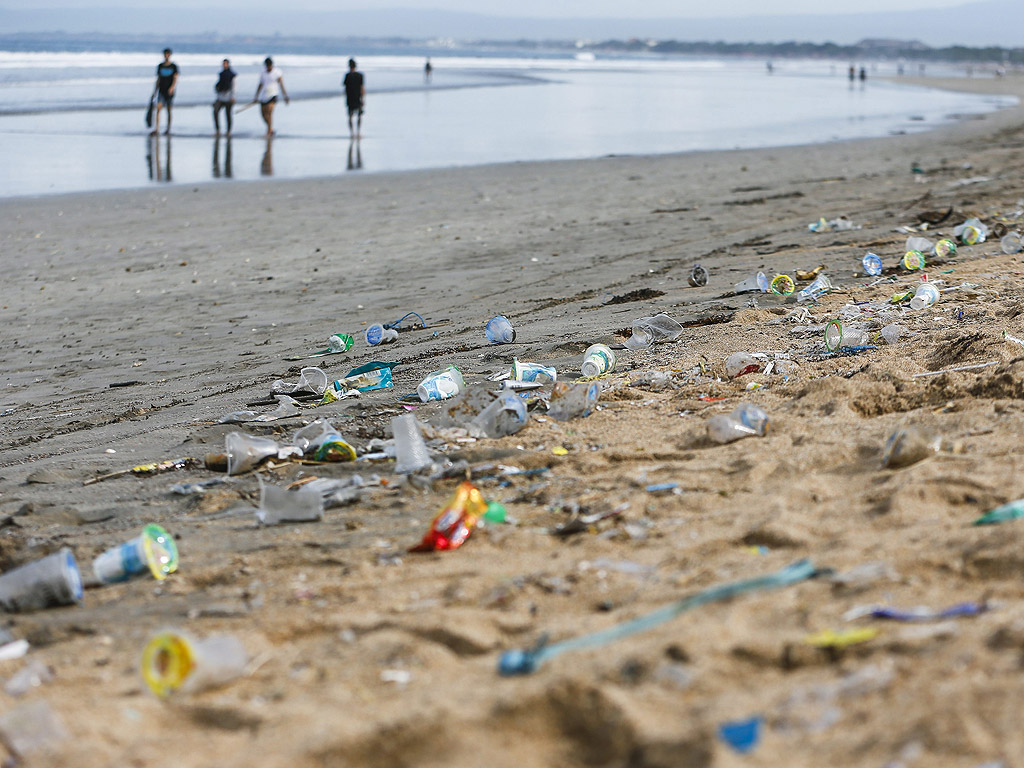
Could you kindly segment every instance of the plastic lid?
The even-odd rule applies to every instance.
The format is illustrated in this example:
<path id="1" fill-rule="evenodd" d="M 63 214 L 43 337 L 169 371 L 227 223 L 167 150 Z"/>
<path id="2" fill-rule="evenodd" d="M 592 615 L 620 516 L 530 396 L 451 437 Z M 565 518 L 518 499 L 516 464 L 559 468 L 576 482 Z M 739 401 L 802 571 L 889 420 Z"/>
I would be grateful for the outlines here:
<path id="1" fill-rule="evenodd" d="M 155 524 L 149 524 L 143 529 L 142 539 L 147 563 L 152 574 L 156 579 L 161 580 L 165 579 L 167 575 L 177 570 L 179 559 L 176 545 L 170 534 L 163 528 Z"/>
<path id="2" fill-rule="evenodd" d="M 196 665 L 191 644 L 184 636 L 167 631 L 154 636 L 145 647 L 142 656 L 141 669 L 144 680 L 152 692 L 158 696 L 165 697 L 183 685 Z"/>

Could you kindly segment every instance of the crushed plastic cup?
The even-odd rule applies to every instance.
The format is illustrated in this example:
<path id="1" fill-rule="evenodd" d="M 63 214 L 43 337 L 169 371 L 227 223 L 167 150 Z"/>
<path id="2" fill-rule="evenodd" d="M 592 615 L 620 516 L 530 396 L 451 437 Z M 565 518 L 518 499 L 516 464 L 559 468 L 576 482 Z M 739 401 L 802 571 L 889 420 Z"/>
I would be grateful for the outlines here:
<path id="1" fill-rule="evenodd" d="M 459 369 L 453 365 L 449 365 L 444 369 L 430 373 L 417 387 L 417 394 L 422 402 L 427 402 L 447 399 L 456 396 L 465 390 L 466 386 L 465 381 Z"/>
<path id="2" fill-rule="evenodd" d="M 1008 255 L 1018 253 L 1024 250 L 1024 243 L 1020 234 L 1016 232 L 1011 232 L 1004 236 L 1000 241 L 1001 249 L 1003 253 Z"/>
<path id="3" fill-rule="evenodd" d="M 105 584 L 118 583 L 148 572 L 157 580 L 163 580 L 171 573 L 177 570 L 179 559 L 176 545 L 171 535 L 163 528 L 153 523 L 145 526 L 141 535 L 103 552 L 93 560 L 93 571 L 98 581 Z"/>
<path id="4" fill-rule="evenodd" d="M 755 275 L 747 278 L 734 286 L 734 293 L 741 293 L 756 291 L 765 292 L 769 291 L 769 282 L 764 272 L 759 272 Z"/>
<path id="5" fill-rule="evenodd" d="M 908 250 L 904 255 L 902 263 L 907 270 L 921 270 L 925 268 L 926 264 L 925 256 L 921 251 L 915 250 Z"/>
<path id="6" fill-rule="evenodd" d="M 934 284 L 925 282 L 918 286 L 913 297 L 910 302 L 910 308 L 916 310 L 923 309 L 931 306 L 938 302 L 941 294 L 938 289 Z"/>
<path id="7" fill-rule="evenodd" d="M 331 335 L 328 339 L 328 350 L 335 353 L 347 352 L 352 346 L 355 341 L 351 335 L 343 333 L 337 333 Z"/>
<path id="8" fill-rule="evenodd" d="M 143 650 L 141 662 L 142 676 L 148 688 L 159 697 L 165 698 L 175 692 L 193 693 L 220 686 L 245 674 L 250 659 L 240 640 L 230 635 L 215 635 L 199 640 L 183 632 L 172 630 L 159 633 L 152 637 Z"/>
<path id="9" fill-rule="evenodd" d="M 593 344 L 586 350 L 581 368 L 581 374 L 585 377 L 599 376 L 614 371 L 617 363 L 615 352 L 605 344 Z"/>
<path id="10" fill-rule="evenodd" d="M 817 301 L 820 297 L 834 288 L 833 284 L 826 274 L 821 273 L 808 285 L 803 288 L 798 294 L 798 302 L 813 300 L 811 301 Z"/>
<path id="11" fill-rule="evenodd" d="M 0 609 L 9 612 L 22 612 L 38 610 L 56 606 L 70 605 L 80 602 L 83 596 L 83 588 L 80 572 L 71 549 L 66 548 L 45 557 L 10 570 L 0 575 Z"/>
<path id="12" fill-rule="evenodd" d="M 959 239 L 961 243 L 968 245 L 973 245 L 981 243 L 986 240 L 989 230 L 987 226 L 977 218 L 969 218 L 963 223 L 955 227 L 953 231 L 955 237 Z"/>
<path id="13" fill-rule="evenodd" d="M 314 452 L 315 461 L 332 462 L 342 462 L 355 461 L 357 457 L 356 449 L 346 441 L 335 431 L 324 438 Z"/>
<path id="14" fill-rule="evenodd" d="M 768 426 L 768 417 L 765 411 L 751 403 L 742 403 L 728 415 L 722 414 L 713 416 L 705 423 L 709 437 L 716 443 L 725 444 L 748 436 L 765 436 Z"/>
<path id="15" fill-rule="evenodd" d="M 313 453 L 327 437 L 337 432 L 334 426 L 327 419 L 317 419 L 296 431 L 291 442 L 305 454 Z"/>
<path id="16" fill-rule="evenodd" d="M 259 522 L 264 525 L 273 525 L 294 522 L 316 522 L 323 518 L 324 511 L 323 496 L 315 490 L 303 487 L 294 492 L 266 482 L 260 477 L 260 500 L 256 515 Z"/>
<path id="17" fill-rule="evenodd" d="M 242 474 L 254 468 L 266 459 L 277 456 L 280 450 L 278 443 L 270 438 L 250 435 L 240 432 L 233 432 L 226 435 L 225 442 L 227 458 L 227 474 L 232 475 Z"/>
<path id="18" fill-rule="evenodd" d="M 844 327 L 840 320 L 832 320 L 826 326 L 824 333 L 825 344 L 827 349 L 832 352 L 844 347 L 863 346 L 869 344 L 869 335 L 866 329 L 853 326 Z"/>
<path id="19" fill-rule="evenodd" d="M 883 264 L 881 258 L 876 254 L 869 252 L 862 258 L 862 265 L 865 273 L 871 276 L 878 276 L 882 274 L 883 268 Z"/>
<path id="20" fill-rule="evenodd" d="M 468 425 L 468 433 L 473 437 L 498 438 L 516 433 L 526 426 L 528 419 L 528 415 L 526 403 L 518 394 L 510 391 L 505 391 L 479 412 Z"/>
<path id="21" fill-rule="evenodd" d="M 404 414 L 391 418 L 391 426 L 394 437 L 396 465 L 394 470 L 398 474 L 411 474 L 430 466 L 432 462 L 418 421 L 413 414 Z"/>
<path id="22" fill-rule="evenodd" d="M 891 345 L 897 343 L 899 339 L 908 335 L 908 330 L 900 325 L 893 323 L 882 328 L 879 333 L 881 337 L 887 344 Z"/>
<path id="23" fill-rule="evenodd" d="M 632 336 L 624 342 L 624 346 L 629 349 L 636 350 L 649 348 L 655 343 L 676 340 L 682 333 L 683 329 L 681 325 L 666 314 L 661 313 L 652 317 L 640 317 L 632 323 Z"/>
<path id="24" fill-rule="evenodd" d="M 513 380 L 527 382 L 535 382 L 544 385 L 549 385 L 554 384 L 557 379 L 557 372 L 555 368 L 537 363 L 527 362 L 522 362 L 513 357 L 513 364 L 511 372 Z"/>
<path id="25" fill-rule="evenodd" d="M 913 235 L 908 237 L 906 242 L 905 251 L 918 251 L 927 254 L 932 252 L 934 245 L 932 241 L 924 237 L 914 236 Z"/>
<path id="26" fill-rule="evenodd" d="M 693 287 L 702 287 L 707 285 L 709 278 L 708 270 L 699 264 L 695 264 L 691 269 L 688 278 L 689 284 Z"/>
<path id="27" fill-rule="evenodd" d="M 391 328 L 387 328 L 380 324 L 373 324 L 366 329 L 365 338 L 368 345 L 373 346 L 390 343 L 397 341 L 399 337 L 398 331 Z"/>
<path id="28" fill-rule="evenodd" d="M 955 255 L 957 251 L 956 243 L 952 240 L 944 238 L 936 242 L 932 252 L 939 258 L 944 258 Z"/>
<path id="29" fill-rule="evenodd" d="M 785 274 L 778 274 L 771 280 L 770 287 L 771 292 L 778 295 L 789 296 L 795 291 L 795 282 L 791 277 Z"/>
<path id="30" fill-rule="evenodd" d="M 727 376 L 733 379 L 749 373 L 756 373 L 761 371 L 763 365 L 761 361 L 748 353 L 742 352 L 736 352 L 729 356 L 725 363 L 725 368 Z"/>
<path id="31" fill-rule="evenodd" d="M 554 387 L 549 401 L 548 415 L 559 421 L 566 421 L 576 418 L 588 416 L 592 411 L 600 395 L 600 387 L 596 382 L 568 384 L 564 382 L 558 382 Z"/>
<path id="32" fill-rule="evenodd" d="M 501 316 L 496 316 L 487 322 L 485 329 L 485 334 L 488 341 L 494 344 L 504 344 L 513 343 L 516 338 L 516 332 L 507 317 Z"/>
<path id="33" fill-rule="evenodd" d="M 272 393 L 276 395 L 288 395 L 300 392 L 307 391 L 322 395 L 326 389 L 330 379 L 322 369 L 312 366 L 301 369 L 298 383 L 292 384 L 279 379 L 274 381 L 270 388 Z"/>

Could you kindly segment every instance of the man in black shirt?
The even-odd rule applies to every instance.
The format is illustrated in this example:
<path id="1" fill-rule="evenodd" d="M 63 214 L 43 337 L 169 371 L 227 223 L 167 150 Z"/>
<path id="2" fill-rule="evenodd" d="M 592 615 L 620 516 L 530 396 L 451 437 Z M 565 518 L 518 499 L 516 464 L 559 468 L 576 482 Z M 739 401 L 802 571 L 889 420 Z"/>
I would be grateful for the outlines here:
<path id="1" fill-rule="evenodd" d="M 343 83 L 345 88 L 348 114 L 348 123 L 351 135 L 353 132 L 353 114 L 357 117 L 356 130 L 353 137 L 359 138 L 361 130 L 361 121 L 364 108 L 365 87 L 363 74 L 356 71 L 356 63 L 354 59 L 348 59 L 349 71 L 344 78 Z"/>
<path id="2" fill-rule="evenodd" d="M 150 135 L 156 135 L 159 129 L 160 111 L 163 106 L 167 106 L 167 127 L 164 135 L 170 134 L 171 120 L 171 109 L 179 74 L 177 65 L 170 61 L 172 52 L 169 48 L 163 51 L 164 61 L 159 64 L 156 70 L 156 88 L 157 102 L 154 129 Z"/>

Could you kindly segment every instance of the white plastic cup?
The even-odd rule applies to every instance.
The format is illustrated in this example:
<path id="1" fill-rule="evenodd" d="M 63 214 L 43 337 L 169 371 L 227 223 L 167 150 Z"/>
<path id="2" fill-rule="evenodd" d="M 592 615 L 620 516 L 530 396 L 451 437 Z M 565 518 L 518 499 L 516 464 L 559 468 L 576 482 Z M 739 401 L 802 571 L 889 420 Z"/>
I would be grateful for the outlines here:
<path id="1" fill-rule="evenodd" d="M 366 329 L 365 335 L 366 341 L 369 346 L 375 346 L 394 342 L 398 340 L 399 336 L 398 331 L 390 328 L 386 328 L 380 324 L 373 324 Z"/>
<path id="2" fill-rule="evenodd" d="M 431 461 L 427 447 L 422 434 L 419 422 L 413 414 L 405 414 L 391 418 L 391 426 L 394 437 L 396 462 L 395 469 L 396 474 L 408 474 L 416 472 L 431 465 Z"/>
<path id="3" fill-rule="evenodd" d="M 82 579 L 75 559 L 70 549 L 65 548 L 48 556 L 13 569 L 0 576 L 0 608 L 8 612 L 19 612 L 39 610 L 55 606 L 69 605 L 80 602 L 83 596 Z"/>
<path id="4" fill-rule="evenodd" d="M 769 288 L 769 282 L 764 272 L 758 272 L 757 274 L 746 279 L 736 284 L 734 288 L 735 293 L 753 292 L 754 291 L 767 292 Z"/>
<path id="5" fill-rule="evenodd" d="M 466 385 L 461 373 L 457 367 L 451 365 L 444 369 L 431 373 L 417 386 L 417 394 L 422 402 L 448 399 L 456 396 L 465 390 Z"/>
<path id="6" fill-rule="evenodd" d="M 528 382 L 535 382 L 544 385 L 551 385 L 555 383 L 557 379 L 557 372 L 555 368 L 537 363 L 527 362 L 522 362 L 515 358 L 513 358 L 513 365 L 511 373 L 514 380 Z"/>
<path id="7" fill-rule="evenodd" d="M 617 363 L 615 352 L 605 344 L 594 344 L 589 347 L 584 354 L 584 358 L 581 368 L 581 374 L 585 377 L 597 376 L 614 371 Z"/>
<path id="8" fill-rule="evenodd" d="M 914 296 L 910 302 L 910 308 L 916 310 L 922 309 L 933 305 L 939 301 L 940 297 L 940 291 L 931 283 L 926 283 L 921 284 L 917 289 Z"/>
<path id="9" fill-rule="evenodd" d="M 148 573 L 158 580 L 163 580 L 178 567 L 178 553 L 176 545 L 170 534 L 160 526 L 150 523 L 144 529 L 141 535 L 103 552 L 93 560 L 93 572 L 99 582 L 106 584 L 116 583 L 128 580 L 135 576 Z"/>
<path id="10" fill-rule="evenodd" d="M 516 333 L 509 320 L 503 316 L 496 316 L 487 322 L 485 329 L 485 334 L 489 342 L 497 344 L 506 344 L 514 342 L 516 338 Z"/>

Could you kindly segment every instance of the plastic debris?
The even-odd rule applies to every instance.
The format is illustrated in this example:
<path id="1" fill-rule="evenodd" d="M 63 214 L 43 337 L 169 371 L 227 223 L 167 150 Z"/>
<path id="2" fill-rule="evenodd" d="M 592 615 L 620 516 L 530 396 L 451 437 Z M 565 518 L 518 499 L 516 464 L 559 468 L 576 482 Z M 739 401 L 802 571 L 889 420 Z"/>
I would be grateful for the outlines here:
<path id="1" fill-rule="evenodd" d="M 506 344 L 513 343 L 516 338 L 516 332 L 507 317 L 501 316 L 496 316 L 487 322 L 485 329 L 485 335 L 488 341 L 493 344 Z"/>
<path id="2" fill-rule="evenodd" d="M 553 387 L 548 406 L 548 414 L 557 420 L 564 421 L 589 416 L 596 404 L 600 395 L 600 387 L 596 382 L 568 384 L 564 382 L 559 382 Z"/>
<path id="3" fill-rule="evenodd" d="M 936 611 L 925 607 L 921 607 L 905 610 L 882 606 L 869 606 L 865 608 L 856 608 L 844 614 L 844 619 L 849 620 L 867 617 L 878 619 L 892 620 L 904 622 L 919 622 L 945 620 L 952 618 L 977 616 L 989 610 L 988 603 L 965 602 L 955 605 L 945 609 Z"/>
<path id="4" fill-rule="evenodd" d="M 937 453 L 942 447 L 941 437 L 930 434 L 919 427 L 911 426 L 898 429 L 891 434 L 886 443 L 882 457 L 882 464 L 883 468 L 897 469 L 912 465 Z"/>
<path id="5" fill-rule="evenodd" d="M 728 722 L 719 725 L 718 732 L 720 739 L 740 754 L 749 754 L 757 745 L 760 739 L 760 732 L 764 721 L 759 716 L 745 720 Z"/>
<path id="6" fill-rule="evenodd" d="M 14 660 L 25 656 L 30 648 L 30 643 L 24 639 L 13 640 L 8 637 L 0 642 L 0 662 L 5 661 Z"/>
<path id="7" fill-rule="evenodd" d="M 769 289 L 769 282 L 767 277 L 764 272 L 759 272 L 755 275 L 747 278 L 734 286 L 734 293 L 738 294 L 742 293 L 759 291 L 765 294 Z"/>
<path id="8" fill-rule="evenodd" d="M 989 233 L 989 228 L 977 218 L 969 218 L 963 223 L 955 227 L 953 231 L 955 237 L 959 239 L 961 243 L 968 245 L 980 244 L 986 240 Z"/>
<path id="9" fill-rule="evenodd" d="M 557 379 L 557 372 L 555 368 L 537 363 L 529 362 L 521 362 L 517 358 L 513 358 L 513 365 L 511 371 L 511 378 L 516 381 L 525 382 L 538 383 L 544 386 L 553 385 Z"/>
<path id="10" fill-rule="evenodd" d="M 808 226 L 809 231 L 816 233 L 847 231 L 861 229 L 860 225 L 856 225 L 844 215 L 836 218 L 827 220 L 823 217 Z"/>
<path id="11" fill-rule="evenodd" d="M 826 630 L 806 636 L 803 643 L 821 648 L 827 648 L 841 650 L 853 645 L 861 644 L 871 641 L 879 634 L 879 630 L 875 628 L 862 628 L 858 629 L 846 630 L 837 632 L 833 630 Z"/>
<path id="12" fill-rule="evenodd" d="M 71 550 L 66 548 L 45 557 L 10 570 L 0 575 L 0 608 L 8 612 L 26 612 L 57 606 L 70 605 L 80 602 L 83 596 L 83 588 L 79 568 Z"/>
<path id="13" fill-rule="evenodd" d="M 298 522 L 315 522 L 323 519 L 324 509 L 323 496 L 317 490 L 303 487 L 295 491 L 289 491 L 267 482 L 260 478 L 260 502 L 256 514 L 257 520 L 263 525 L 273 525 Z"/>
<path id="14" fill-rule="evenodd" d="M 98 581 L 104 584 L 118 583 L 148 572 L 157 580 L 163 580 L 171 573 L 177 570 L 179 560 L 178 551 L 173 538 L 165 529 L 155 524 L 147 524 L 139 536 L 103 552 L 93 560 L 93 571 Z"/>
<path id="15" fill-rule="evenodd" d="M 272 457 L 282 459 L 301 457 L 302 451 L 294 446 L 281 446 L 271 438 L 250 435 L 240 432 L 231 432 L 225 438 L 225 449 L 228 475 L 238 475 L 253 469 L 264 461 Z"/>
<path id="16" fill-rule="evenodd" d="M 405 414 L 391 418 L 391 426 L 394 437 L 396 462 L 395 469 L 396 474 L 411 474 L 431 466 L 432 462 L 425 442 L 419 422 L 413 414 Z"/>
<path id="17" fill-rule="evenodd" d="M 18 758 L 27 759 L 55 748 L 62 742 L 71 738 L 61 718 L 56 714 L 45 700 L 39 699 L 24 704 L 0 715 L 0 740 L 11 753 Z"/>
<path id="18" fill-rule="evenodd" d="M 933 305 L 939 301 L 941 295 L 938 289 L 931 283 L 925 282 L 918 286 L 913 297 L 910 302 L 910 308 L 916 310 L 924 309 Z"/>
<path id="19" fill-rule="evenodd" d="M 867 329 L 859 325 L 852 324 L 845 326 L 838 320 L 832 320 L 825 326 L 824 337 L 826 349 L 830 352 L 834 352 L 842 348 L 851 348 L 867 346 L 870 339 Z"/>
<path id="20" fill-rule="evenodd" d="M 327 387 L 330 380 L 327 374 L 321 369 L 317 367 L 305 367 L 300 370 L 299 380 L 293 384 L 284 381 L 280 379 L 276 380 L 271 384 L 270 390 L 273 395 L 289 395 L 306 392 L 322 395 Z"/>
<path id="21" fill-rule="evenodd" d="M 258 414 L 250 410 L 237 411 L 222 416 L 217 423 L 270 422 L 285 418 L 293 417 L 300 414 L 299 403 L 289 395 L 278 394 L 274 396 L 278 402 L 278 407 L 272 413 Z"/>
<path id="22" fill-rule="evenodd" d="M 488 506 L 479 490 L 470 482 L 464 481 L 458 487 L 444 507 L 433 520 L 429 529 L 419 544 L 411 548 L 411 552 L 445 551 L 458 548 L 465 542 L 481 517 L 488 511 Z"/>
<path id="23" fill-rule="evenodd" d="M 871 276 L 878 276 L 882 274 L 883 266 L 881 258 L 876 254 L 869 252 L 862 258 L 862 265 L 865 273 Z"/>
<path id="24" fill-rule="evenodd" d="M 661 625 L 692 609 L 711 603 L 726 600 L 742 594 L 791 586 L 814 576 L 817 572 L 809 560 L 802 560 L 766 576 L 733 582 L 708 588 L 691 596 L 669 604 L 655 611 L 601 631 L 548 645 L 544 636 L 533 649 L 509 650 L 501 655 L 498 667 L 499 674 L 506 676 L 523 675 L 533 673 L 545 662 L 565 652 L 600 647 Z"/>
<path id="25" fill-rule="evenodd" d="M 466 389 L 465 381 L 460 370 L 455 365 L 450 365 L 445 368 L 431 373 L 417 386 L 417 394 L 422 402 L 442 400 L 457 396 Z"/>
<path id="26" fill-rule="evenodd" d="M 165 472 L 196 468 L 201 467 L 203 462 L 196 458 L 190 457 L 182 457 L 180 458 L 144 464 L 106 474 L 84 481 L 82 485 L 89 485 L 106 480 L 124 476 L 130 474 L 138 476 L 147 476 Z"/>
<path id="27" fill-rule="evenodd" d="M 226 484 L 233 481 L 228 478 L 218 477 L 214 477 L 203 481 L 186 483 L 180 483 L 170 486 L 169 492 L 179 495 L 188 496 L 203 494 L 209 489 L 217 486 Z"/>
<path id="28" fill-rule="evenodd" d="M 925 269 L 926 261 L 925 255 L 921 251 L 915 250 L 908 250 L 904 255 L 902 263 L 906 269 L 912 271 Z"/>
<path id="29" fill-rule="evenodd" d="M 688 278 L 689 284 L 693 287 L 702 287 L 707 285 L 709 278 L 708 270 L 699 264 L 695 264 L 691 269 Z"/>
<path id="30" fill-rule="evenodd" d="M 987 525 L 1001 523 L 1024 518 L 1024 499 L 1013 501 L 996 508 L 974 521 L 973 525 Z"/>
<path id="31" fill-rule="evenodd" d="M 762 409 L 749 403 L 742 403 L 727 415 L 721 414 L 713 416 L 705 423 L 709 437 L 716 443 L 725 444 L 750 436 L 765 436 L 768 426 L 768 416 Z"/>
<path id="32" fill-rule="evenodd" d="M 939 258 L 943 259 L 947 257 L 956 255 L 957 251 L 956 243 L 952 240 L 948 239 L 942 239 L 936 242 L 932 250 L 932 253 Z"/>
<path id="33" fill-rule="evenodd" d="M 798 301 L 816 301 L 822 296 L 835 288 L 826 274 L 822 273 L 815 277 L 813 281 L 798 293 Z"/>
<path id="34" fill-rule="evenodd" d="M 733 379 L 751 373 L 757 373 L 762 370 L 763 364 L 761 360 L 748 353 L 742 352 L 736 352 L 729 356 L 725 363 L 725 370 L 728 377 Z"/>
<path id="35" fill-rule="evenodd" d="M 53 672 L 48 666 L 37 659 L 32 659 L 21 670 L 13 675 L 4 685 L 4 690 L 9 696 L 19 697 L 33 689 L 53 680 Z"/>
<path id="36" fill-rule="evenodd" d="M 922 372 L 913 375 L 913 378 L 918 378 L 942 375 L 948 373 L 959 372 L 984 368 L 1000 364 L 999 360 L 994 360 L 988 362 L 959 366 L 936 371 Z"/>
<path id="37" fill-rule="evenodd" d="M 374 323 L 366 328 L 365 335 L 365 340 L 369 346 L 375 346 L 396 342 L 399 337 L 398 331 L 386 325 Z"/>
<path id="38" fill-rule="evenodd" d="M 215 635 L 199 640 L 185 633 L 171 630 L 159 633 L 148 642 L 143 651 L 141 664 L 143 678 L 150 690 L 158 696 L 164 698 L 176 692 L 193 693 L 222 685 L 245 674 L 249 658 L 242 643 L 232 635 Z"/>
<path id="39" fill-rule="evenodd" d="M 777 274 L 772 280 L 769 286 L 772 293 L 779 295 L 788 296 L 792 294 L 795 290 L 795 282 L 791 276 L 784 274 Z"/>
<path id="40" fill-rule="evenodd" d="M 593 344 L 585 351 L 580 373 L 585 377 L 594 377 L 603 375 L 614 371 L 617 363 L 617 357 L 611 348 L 603 344 Z"/>
<path id="41" fill-rule="evenodd" d="M 681 325 L 664 313 L 658 315 L 639 318 L 632 323 L 632 336 L 623 343 L 625 347 L 632 350 L 647 349 L 656 343 L 672 341 L 678 338 L 682 333 L 683 329 Z"/>

